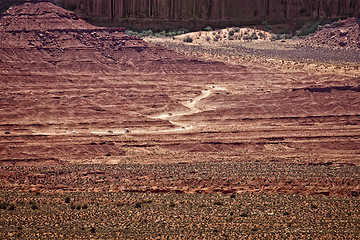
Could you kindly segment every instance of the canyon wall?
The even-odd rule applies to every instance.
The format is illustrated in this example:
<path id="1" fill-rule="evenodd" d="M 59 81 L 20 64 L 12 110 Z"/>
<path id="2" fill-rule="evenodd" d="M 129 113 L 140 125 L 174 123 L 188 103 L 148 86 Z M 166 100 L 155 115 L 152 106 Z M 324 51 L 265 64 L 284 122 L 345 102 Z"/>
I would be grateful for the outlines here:
<path id="1" fill-rule="evenodd" d="M 215 27 L 224 27 L 233 25 L 258 24 L 264 21 L 271 23 L 278 23 L 301 22 L 314 19 L 329 18 L 333 19 L 351 17 L 360 17 L 360 0 L 51 0 L 60 4 L 67 9 L 75 11 L 88 20 L 96 24 L 144 28 L 177 28 L 182 27 L 190 29 L 199 28 L 209 25 Z M 18 0 L 0 0 L 0 5 L 5 5 L 10 2 L 22 2 Z"/>
<path id="2" fill-rule="evenodd" d="M 312 19 L 325 18 L 333 18 L 360 17 L 360 0 L 60 0 L 65 8 L 77 11 L 92 21 L 117 24 L 138 24 L 144 26 L 153 24 L 155 25 L 159 24 L 163 27 L 177 27 L 181 26 L 190 28 L 205 25 L 219 26 L 253 24 L 260 23 L 265 20 L 271 23 L 285 23 L 289 21 L 304 21 Z"/>

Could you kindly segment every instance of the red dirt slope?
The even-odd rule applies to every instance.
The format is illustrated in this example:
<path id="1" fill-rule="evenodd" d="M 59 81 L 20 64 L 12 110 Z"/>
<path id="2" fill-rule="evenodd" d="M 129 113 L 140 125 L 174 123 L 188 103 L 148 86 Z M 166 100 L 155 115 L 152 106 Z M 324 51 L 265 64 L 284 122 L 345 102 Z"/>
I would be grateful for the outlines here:
<path id="1" fill-rule="evenodd" d="M 47 2 L 29 3 L 12 7 L 5 14 L 0 21 L 0 67 L 6 69 L 10 61 L 13 68 L 29 71 L 39 71 L 44 72 L 51 71 L 72 72 L 84 71 L 91 72 L 104 72 L 124 70 L 148 72 L 161 71 L 199 71 L 211 68 L 215 70 L 224 69 L 224 65 L 220 63 L 209 63 L 194 61 L 172 51 L 151 45 L 140 39 L 126 35 L 123 28 L 111 29 L 95 27 L 78 18 L 75 14 Z M 191 62 L 191 67 L 184 66 Z"/>

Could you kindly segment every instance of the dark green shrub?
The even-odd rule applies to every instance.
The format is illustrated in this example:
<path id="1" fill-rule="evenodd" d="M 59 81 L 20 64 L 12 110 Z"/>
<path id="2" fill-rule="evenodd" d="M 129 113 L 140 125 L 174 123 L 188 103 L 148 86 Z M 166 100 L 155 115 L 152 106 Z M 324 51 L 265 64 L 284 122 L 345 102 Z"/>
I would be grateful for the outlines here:
<path id="1" fill-rule="evenodd" d="M 228 32 L 228 36 L 234 36 L 235 32 L 232 30 Z"/>
<path id="2" fill-rule="evenodd" d="M 81 210 L 81 205 L 77 205 L 76 208 L 77 210 Z"/>
<path id="3" fill-rule="evenodd" d="M 88 205 L 87 204 L 83 204 L 82 209 L 87 209 L 88 207 Z"/>
<path id="4" fill-rule="evenodd" d="M 141 202 L 137 202 L 135 205 L 135 208 L 141 208 Z"/>
<path id="5" fill-rule="evenodd" d="M 68 195 L 65 199 L 65 203 L 70 203 L 70 201 L 71 201 L 69 196 Z"/>
<path id="6" fill-rule="evenodd" d="M 90 232 L 94 234 L 96 231 L 95 227 L 91 227 Z"/>
<path id="7" fill-rule="evenodd" d="M 172 202 L 173 203 L 170 203 L 169 207 L 173 207 L 173 209 L 176 205 L 176 204 Z"/>

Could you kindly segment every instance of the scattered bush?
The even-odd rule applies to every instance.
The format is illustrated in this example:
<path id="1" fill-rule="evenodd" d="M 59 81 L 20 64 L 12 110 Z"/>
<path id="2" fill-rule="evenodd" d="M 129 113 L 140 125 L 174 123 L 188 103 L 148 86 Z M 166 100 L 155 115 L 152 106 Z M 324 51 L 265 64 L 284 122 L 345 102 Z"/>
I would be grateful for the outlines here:
<path id="1" fill-rule="evenodd" d="M 185 37 L 183 40 L 183 42 L 188 43 L 192 43 L 193 41 L 193 39 L 189 36 Z"/>
<path id="2" fill-rule="evenodd" d="M 231 199 L 235 199 L 236 195 L 235 197 L 235 194 L 231 194 L 230 197 Z"/>
<path id="3" fill-rule="evenodd" d="M 258 37 L 256 33 L 257 32 L 253 32 L 250 37 L 251 39 L 256 40 L 258 39 Z"/>
<path id="4" fill-rule="evenodd" d="M 215 201 L 217 202 L 214 202 L 214 205 L 220 206 L 224 204 L 223 203 L 219 201 Z"/>
<path id="5" fill-rule="evenodd" d="M 302 28 L 296 35 L 299 36 L 306 36 L 316 32 L 319 28 L 319 26 L 321 22 L 321 21 L 317 20 L 319 21 L 308 22 L 310 23 L 305 24 Z"/>
<path id="6" fill-rule="evenodd" d="M 204 29 L 206 31 L 212 31 L 213 29 L 209 26 Z"/>
<path id="7" fill-rule="evenodd" d="M 248 217 L 248 213 L 246 212 L 242 212 L 240 215 L 240 217 Z"/>
<path id="8" fill-rule="evenodd" d="M 88 205 L 87 204 L 83 204 L 82 209 L 87 209 L 88 207 Z"/>
<path id="9" fill-rule="evenodd" d="M 81 205 L 77 205 L 76 208 L 77 210 L 81 210 Z"/>
<path id="10" fill-rule="evenodd" d="M 69 196 L 68 195 L 65 199 L 65 203 L 70 203 L 70 201 L 71 201 Z"/>
<path id="11" fill-rule="evenodd" d="M 8 208 L 8 210 L 14 210 L 15 209 L 15 205 L 14 204 L 10 204 Z"/>
<path id="12" fill-rule="evenodd" d="M 228 36 L 234 36 L 235 32 L 235 31 L 232 30 L 228 32 Z"/>
<path id="13" fill-rule="evenodd" d="M 36 205 L 38 204 L 32 204 L 31 207 L 32 210 L 36 210 L 40 208 Z"/>
<path id="14" fill-rule="evenodd" d="M 95 227 L 91 227 L 90 232 L 94 234 L 95 232 L 96 234 L 96 230 Z"/>
<path id="15" fill-rule="evenodd" d="M 220 34 L 216 35 L 214 39 L 212 40 L 217 41 L 221 40 L 221 36 L 219 35 Z"/>
<path id="16" fill-rule="evenodd" d="M 266 22 L 268 21 L 263 21 L 262 24 L 266 31 L 270 31 L 271 30 L 271 26 Z"/>
<path id="17" fill-rule="evenodd" d="M 317 209 L 319 207 L 317 205 L 313 204 L 311 204 L 311 208 L 313 209 Z"/>
<path id="18" fill-rule="evenodd" d="M 9 203 L 5 202 L 1 202 L 0 205 L 0 209 L 4 209 L 4 210 L 8 208 Z"/>
<path id="19" fill-rule="evenodd" d="M 139 31 L 131 30 L 126 30 L 125 33 L 130 36 L 137 36 L 142 38 L 151 36 L 160 37 L 172 37 L 183 34 L 189 32 L 189 31 L 185 29 L 175 30 L 170 30 L 166 31 L 164 30 L 157 32 L 153 31 L 155 30 L 148 29 L 148 30 Z"/>
<path id="20" fill-rule="evenodd" d="M 135 205 L 135 208 L 141 208 L 141 202 L 137 202 Z"/>
<path id="21" fill-rule="evenodd" d="M 173 207 L 173 209 L 176 205 L 176 204 L 172 202 L 173 203 L 170 203 L 169 207 Z"/>
<path id="22" fill-rule="evenodd" d="M 237 27 L 233 30 L 237 33 L 241 30 L 239 29 L 241 28 Z"/>
<path id="23" fill-rule="evenodd" d="M 75 209 L 77 207 L 73 204 L 71 204 L 70 207 L 71 209 Z"/>

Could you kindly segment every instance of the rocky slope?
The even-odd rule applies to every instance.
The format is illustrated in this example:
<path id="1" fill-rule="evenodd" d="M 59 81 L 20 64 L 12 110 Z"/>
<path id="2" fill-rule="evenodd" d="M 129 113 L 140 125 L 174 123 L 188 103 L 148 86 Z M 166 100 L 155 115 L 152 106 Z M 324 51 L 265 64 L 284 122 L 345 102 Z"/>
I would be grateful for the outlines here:
<path id="1" fill-rule="evenodd" d="M 342 18 L 356 16 L 360 16 L 360 2 L 357 0 L 252 0 L 243 0 L 240 5 L 238 0 L 135 0 L 114 0 L 110 1 L 106 0 L 61 0 L 64 7 L 81 12 L 89 18 L 95 21 L 115 22 L 125 24 L 131 20 L 132 27 L 140 22 L 142 27 L 154 25 L 160 28 L 177 27 L 184 27 L 191 28 L 208 25 L 212 25 L 217 27 L 222 26 L 255 23 L 260 23 L 264 20 L 275 23 L 287 23 L 291 21 L 299 22 L 305 20 L 323 18 Z"/>
<path id="2" fill-rule="evenodd" d="M 354 18 L 349 18 L 351 19 L 342 20 L 329 25 L 324 26 L 321 30 L 316 32 L 315 34 L 308 37 L 304 39 L 304 44 L 311 46 L 319 46 L 333 48 L 346 48 L 355 50 L 360 49 L 360 21 Z"/>
<path id="3" fill-rule="evenodd" d="M 163 63 L 161 68 L 166 71 L 179 71 L 186 68 L 186 71 L 206 69 L 210 66 L 214 69 L 223 68 L 223 64 L 217 63 L 208 63 L 192 60 L 176 53 L 147 43 L 139 38 L 127 36 L 124 32 L 124 28 L 102 28 L 93 26 L 82 20 L 75 14 L 54 5 L 49 2 L 35 1 L 11 7 L 0 20 L 0 65 L 3 70 L 11 67 L 14 71 L 14 67 L 23 71 L 40 71 L 44 72 L 56 70 L 69 72 L 86 71 L 94 72 L 105 71 L 131 70 L 152 72 L 158 70 L 158 62 Z M 191 62 L 191 67 L 184 66 Z"/>

